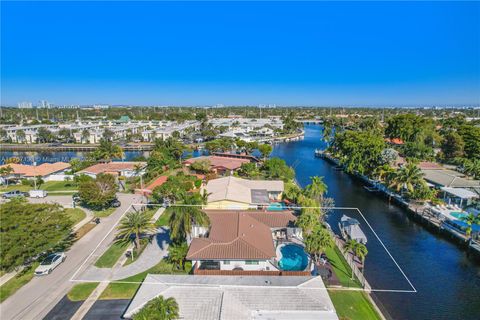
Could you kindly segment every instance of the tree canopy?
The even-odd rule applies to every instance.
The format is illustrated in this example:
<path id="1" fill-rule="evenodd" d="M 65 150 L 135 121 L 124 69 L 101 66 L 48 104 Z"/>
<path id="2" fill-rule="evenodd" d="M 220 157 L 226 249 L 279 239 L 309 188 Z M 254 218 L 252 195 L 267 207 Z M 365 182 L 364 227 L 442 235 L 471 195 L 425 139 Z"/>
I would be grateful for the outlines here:
<path id="1" fill-rule="evenodd" d="M 10 270 L 15 267 L 20 266 L 34 257 L 45 252 L 59 248 L 64 244 L 71 232 L 71 228 L 73 223 L 65 213 L 64 209 L 57 204 L 33 204 L 19 198 L 7 202 L 0 205 L 0 270 Z"/>
<path id="2" fill-rule="evenodd" d="M 79 195 L 82 201 L 87 205 L 94 208 L 103 208 L 107 206 L 111 201 L 115 199 L 117 188 L 116 180 L 114 176 L 109 174 L 100 174 L 94 179 L 85 179 L 79 183 Z"/>
<path id="3" fill-rule="evenodd" d="M 331 147 L 335 155 L 339 157 L 341 162 L 346 168 L 347 172 L 353 172 L 357 171 L 361 174 L 372 172 L 376 167 L 382 164 L 382 152 L 385 148 L 385 143 L 382 137 L 370 131 L 357 131 L 347 130 L 345 131 L 336 133 L 335 139 Z"/>
<path id="4" fill-rule="evenodd" d="M 173 320 L 179 318 L 179 308 L 177 303 L 174 298 L 168 298 L 166 299 L 162 296 L 158 296 L 151 300 L 141 309 L 133 316 L 133 320 Z"/>

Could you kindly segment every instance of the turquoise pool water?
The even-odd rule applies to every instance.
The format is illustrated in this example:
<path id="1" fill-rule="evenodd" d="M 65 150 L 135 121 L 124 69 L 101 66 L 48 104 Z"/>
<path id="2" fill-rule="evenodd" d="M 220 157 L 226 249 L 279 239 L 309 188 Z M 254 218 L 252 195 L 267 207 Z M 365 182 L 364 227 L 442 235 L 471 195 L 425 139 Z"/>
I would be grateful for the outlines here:
<path id="1" fill-rule="evenodd" d="M 303 247 L 293 244 L 287 244 L 280 248 L 280 250 L 282 257 L 279 262 L 280 269 L 287 271 L 302 271 L 307 267 L 308 263 L 308 256 L 304 251 Z"/>
<path id="2" fill-rule="evenodd" d="M 268 205 L 267 210 L 272 211 L 281 211 L 286 209 L 286 208 L 283 202 L 275 202 Z"/>
<path id="3" fill-rule="evenodd" d="M 467 216 L 467 214 L 462 212 L 451 212 L 450 215 L 458 219 L 461 219 Z"/>

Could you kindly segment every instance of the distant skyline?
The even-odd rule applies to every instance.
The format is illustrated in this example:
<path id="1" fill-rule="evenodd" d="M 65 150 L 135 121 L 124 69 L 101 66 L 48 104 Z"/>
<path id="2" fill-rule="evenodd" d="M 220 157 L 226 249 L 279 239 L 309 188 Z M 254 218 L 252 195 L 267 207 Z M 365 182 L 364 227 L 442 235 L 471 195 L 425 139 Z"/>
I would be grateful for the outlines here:
<path id="1" fill-rule="evenodd" d="M 56 104 L 169 105 L 253 105 L 264 104 L 334 106 L 469 105 L 480 105 L 480 2 L 304 2 L 300 3 L 278 2 L 189 2 L 7 2 L 1 1 L 1 105 L 14 105 L 27 100 L 36 105 L 41 99 Z"/>

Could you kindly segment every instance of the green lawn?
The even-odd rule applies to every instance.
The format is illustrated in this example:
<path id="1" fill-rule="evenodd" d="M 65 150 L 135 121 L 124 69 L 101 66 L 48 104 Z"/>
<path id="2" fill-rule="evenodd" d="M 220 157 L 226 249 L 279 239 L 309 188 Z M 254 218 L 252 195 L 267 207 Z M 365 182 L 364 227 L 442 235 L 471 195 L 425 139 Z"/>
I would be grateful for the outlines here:
<path id="1" fill-rule="evenodd" d="M 368 319 L 370 320 L 381 319 L 377 312 L 371 304 L 366 295 L 363 291 L 334 290 L 328 290 L 331 299 L 335 307 L 337 314 L 340 319 L 359 320 Z"/>
<path id="2" fill-rule="evenodd" d="M 39 264 L 40 263 L 35 263 L 27 269 L 25 269 L 14 277 L 1 286 L 0 287 L 0 302 L 2 302 L 31 280 L 34 276 L 34 271 Z"/>
<path id="3" fill-rule="evenodd" d="M 338 248 L 338 247 L 334 246 L 333 248 L 328 248 L 325 252 L 334 270 L 334 271 L 342 286 L 347 287 L 355 287 L 360 288 L 361 286 L 360 282 L 356 278 L 356 276 L 354 280 L 351 279 L 352 274 L 351 269 L 347 262 Z"/>
<path id="4" fill-rule="evenodd" d="M 101 217 L 99 218 L 106 217 L 107 217 L 113 213 L 116 209 L 117 208 L 107 208 L 107 209 L 99 211 L 93 211 L 93 215 L 94 213 L 95 217 Z"/>
<path id="5" fill-rule="evenodd" d="M 169 210 L 165 210 L 156 222 L 156 226 L 160 227 L 161 226 L 166 226 L 168 225 L 171 214 L 171 211 Z"/>
<path id="6" fill-rule="evenodd" d="M 113 267 L 128 247 L 128 243 L 113 243 L 97 261 L 96 260 L 95 266 L 101 268 L 109 268 Z"/>
<path id="7" fill-rule="evenodd" d="M 28 185 L 10 185 L 8 186 L 1 186 L 0 188 L 0 192 L 3 192 L 1 193 L 17 190 L 24 192 L 28 192 L 28 191 L 33 189 L 34 188 Z"/>
<path id="8" fill-rule="evenodd" d="M 70 301 L 82 301 L 86 300 L 99 284 L 98 282 L 90 282 L 86 283 L 81 283 L 77 284 L 68 292 L 67 296 Z"/>
<path id="9" fill-rule="evenodd" d="M 73 225 L 75 225 L 81 221 L 86 217 L 86 214 L 84 210 L 78 208 L 72 209 L 73 208 L 68 208 L 64 210 L 74 223 Z"/>
<path id="10" fill-rule="evenodd" d="M 45 190 L 48 192 L 55 192 L 54 194 L 58 195 L 62 194 L 61 191 L 65 191 L 65 194 L 71 194 L 77 190 L 77 186 L 71 181 L 47 181 L 39 186 L 38 189 Z M 18 184 L 20 185 L 9 185 L 8 187 L 4 186 L 0 187 L 0 192 L 6 192 L 15 190 L 19 190 L 25 192 L 29 191 L 35 188 L 29 185 L 24 185 Z"/>
<path id="11" fill-rule="evenodd" d="M 111 282 L 107 287 L 102 293 L 99 299 L 101 300 L 120 299 L 132 299 L 142 282 L 145 278 L 147 274 L 185 274 L 188 272 L 181 270 L 176 270 L 174 266 L 163 259 L 159 264 L 146 271 L 128 278 L 120 280 L 117 282 Z M 189 262 L 186 267 L 186 270 L 191 270 L 191 265 Z M 120 283 L 122 282 L 136 282 L 134 283 Z"/>
<path id="12" fill-rule="evenodd" d="M 72 192 L 77 190 L 78 186 L 74 183 L 71 181 L 48 181 L 41 185 L 39 188 L 40 189 L 48 191 L 68 191 Z"/>

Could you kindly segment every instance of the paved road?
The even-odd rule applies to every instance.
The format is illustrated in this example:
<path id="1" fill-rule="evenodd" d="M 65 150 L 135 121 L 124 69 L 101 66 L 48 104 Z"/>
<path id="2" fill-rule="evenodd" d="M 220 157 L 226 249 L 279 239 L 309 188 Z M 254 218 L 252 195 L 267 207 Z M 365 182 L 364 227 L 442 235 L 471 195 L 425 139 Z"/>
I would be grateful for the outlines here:
<path id="1" fill-rule="evenodd" d="M 74 284 L 74 282 L 69 281 L 76 271 L 86 260 L 98 243 L 104 238 L 107 233 L 118 221 L 130 204 L 139 202 L 139 198 L 137 195 L 119 194 L 119 199 L 122 204 L 112 215 L 107 218 L 102 218 L 101 223 L 76 243 L 72 247 L 67 253 L 67 259 L 49 275 L 38 277 L 33 279 L 0 305 L 0 318 L 7 320 L 32 320 L 42 319 L 62 298 Z"/>

